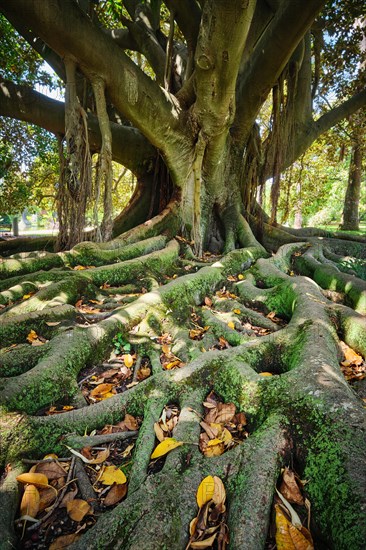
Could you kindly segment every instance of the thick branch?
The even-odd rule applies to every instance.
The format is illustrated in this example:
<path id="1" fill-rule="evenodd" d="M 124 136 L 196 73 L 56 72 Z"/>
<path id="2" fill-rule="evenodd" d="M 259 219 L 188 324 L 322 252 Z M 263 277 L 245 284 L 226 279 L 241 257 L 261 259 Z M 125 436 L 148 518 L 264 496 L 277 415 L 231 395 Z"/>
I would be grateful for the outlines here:
<path id="1" fill-rule="evenodd" d="M 292 54 L 325 2 L 324 0 L 309 0 L 305 3 L 301 0 L 287 0 L 282 3 L 268 27 L 258 41 L 248 61 L 237 90 L 237 108 L 233 131 L 234 138 L 245 141 L 248 137 L 259 110 Z"/>
<path id="2" fill-rule="evenodd" d="M 327 112 L 317 120 L 297 129 L 296 138 L 293 148 L 291 158 L 287 158 L 285 164 L 284 168 L 288 167 L 295 160 L 321 135 L 337 124 L 342 120 L 351 115 L 366 105 L 366 90 L 363 91 L 353 96 L 334 109 L 332 109 Z"/>
<path id="3" fill-rule="evenodd" d="M 172 143 L 173 131 L 180 126 L 179 113 L 176 104 L 170 95 L 159 88 L 157 84 L 141 71 L 101 29 L 96 27 L 72 0 L 65 0 L 61 3 L 50 0 L 13 0 L 10 6 L 7 0 L 0 0 L 0 9 L 6 8 L 12 14 L 21 15 L 35 32 L 61 56 L 73 56 L 81 68 L 86 68 L 88 72 L 95 72 L 105 81 L 109 96 L 116 108 L 144 133 L 153 144 L 166 152 L 169 147 L 176 148 L 177 143 Z"/>
<path id="4" fill-rule="evenodd" d="M 206 135 L 213 136 L 220 134 L 228 128 L 234 115 L 235 91 L 235 84 L 242 54 L 254 11 L 255 4 L 253 0 L 242 2 L 227 0 L 218 3 L 211 0 L 207 0 L 204 7 L 199 37 L 195 57 L 196 66 L 195 71 L 196 102 L 194 110 L 200 125 Z"/>
<path id="5" fill-rule="evenodd" d="M 65 104 L 50 98 L 25 86 L 16 85 L 6 80 L 0 80 L 0 115 L 18 119 L 35 124 L 55 134 L 65 134 Z M 137 129 L 112 123 L 110 123 L 113 137 L 113 148 L 112 152 L 114 160 L 124 165 L 137 175 L 145 173 L 152 160 L 156 155 L 156 151 Z M 99 150 L 101 146 L 101 137 L 97 118 L 89 113 L 88 118 L 89 142 L 93 150 Z"/>

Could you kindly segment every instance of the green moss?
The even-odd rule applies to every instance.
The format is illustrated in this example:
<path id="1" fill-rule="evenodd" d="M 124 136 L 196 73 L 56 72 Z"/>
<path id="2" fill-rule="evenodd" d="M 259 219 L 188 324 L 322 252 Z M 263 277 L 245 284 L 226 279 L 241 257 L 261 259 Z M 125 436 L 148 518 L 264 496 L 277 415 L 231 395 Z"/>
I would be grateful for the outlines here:
<path id="1" fill-rule="evenodd" d="M 358 492 L 357 488 L 353 487 L 347 475 L 344 465 L 346 443 L 342 448 L 339 442 L 334 441 L 334 427 L 319 426 L 317 434 L 309 439 L 309 449 L 304 476 L 309 482 L 306 487 L 315 515 L 316 520 L 325 535 L 329 534 L 335 549 L 346 550 L 360 550 L 364 548 L 366 533 L 365 516 L 361 513 L 360 504 L 356 496 Z M 351 440 L 352 434 L 347 436 Z"/>

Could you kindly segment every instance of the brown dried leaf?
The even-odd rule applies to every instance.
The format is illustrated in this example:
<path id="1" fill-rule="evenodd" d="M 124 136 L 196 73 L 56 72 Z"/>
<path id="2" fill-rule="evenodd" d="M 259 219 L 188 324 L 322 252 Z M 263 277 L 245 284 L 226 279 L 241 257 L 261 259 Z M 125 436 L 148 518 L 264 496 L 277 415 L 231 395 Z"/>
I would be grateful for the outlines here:
<path id="1" fill-rule="evenodd" d="M 156 436 L 160 443 L 161 442 L 166 438 L 164 437 L 166 437 L 164 432 L 159 423 L 155 422 L 154 425 L 154 431 Z"/>
<path id="2" fill-rule="evenodd" d="M 64 477 L 67 473 L 61 466 L 58 462 L 45 462 L 37 464 L 35 472 L 43 474 L 49 479 L 47 480 L 52 480 L 57 479 L 60 477 Z"/>
<path id="3" fill-rule="evenodd" d="M 68 502 L 74 500 L 78 492 L 78 489 L 76 485 L 74 487 L 65 494 L 59 506 L 61 508 L 65 508 Z"/>
<path id="4" fill-rule="evenodd" d="M 62 550 L 66 548 L 76 541 L 80 538 L 80 535 L 74 533 L 72 534 L 64 535 L 59 537 L 55 539 L 49 547 L 49 550 Z"/>
<path id="5" fill-rule="evenodd" d="M 137 378 L 140 382 L 141 381 L 149 377 L 151 373 L 151 369 L 148 367 L 142 367 L 138 370 L 137 374 Z M 133 382 L 126 387 L 132 387 L 132 385 L 136 385 Z"/>
<path id="6" fill-rule="evenodd" d="M 113 484 L 107 494 L 107 495 L 104 500 L 104 505 L 107 506 L 111 506 L 115 504 L 123 499 L 127 493 L 127 484 Z"/>
<path id="7" fill-rule="evenodd" d="M 218 533 L 214 533 L 213 535 L 206 539 L 199 541 L 190 542 L 190 544 L 188 548 L 201 549 L 212 548 L 212 546 L 216 538 Z"/>
<path id="8" fill-rule="evenodd" d="M 340 341 L 340 345 L 343 353 L 344 355 L 344 359 L 341 363 L 343 366 L 348 367 L 352 365 L 358 366 L 362 364 L 363 363 L 363 359 L 361 355 L 357 354 L 354 350 L 342 341 Z"/>
<path id="9" fill-rule="evenodd" d="M 206 296 L 204 300 L 205 305 L 209 307 L 211 307 L 213 302 L 212 301 L 210 298 Z"/>
<path id="10" fill-rule="evenodd" d="M 283 472 L 282 478 L 282 482 L 279 490 L 284 497 L 291 503 L 302 505 L 304 504 L 304 499 L 302 495 L 299 487 L 297 483 L 295 475 L 293 471 L 286 467 Z"/>
<path id="11" fill-rule="evenodd" d="M 126 413 L 123 421 L 125 425 L 130 431 L 134 431 L 138 430 L 138 423 L 135 417 L 131 415 Z"/>
<path id="12" fill-rule="evenodd" d="M 47 508 L 49 506 L 55 501 L 57 495 L 54 489 L 49 487 L 50 488 L 43 488 L 39 490 L 40 499 L 39 506 L 39 512 L 41 512 Z"/>
<path id="13" fill-rule="evenodd" d="M 234 403 L 219 403 L 217 409 L 217 415 L 215 421 L 216 423 L 225 424 L 232 421 L 233 417 L 235 416 L 236 408 Z"/>

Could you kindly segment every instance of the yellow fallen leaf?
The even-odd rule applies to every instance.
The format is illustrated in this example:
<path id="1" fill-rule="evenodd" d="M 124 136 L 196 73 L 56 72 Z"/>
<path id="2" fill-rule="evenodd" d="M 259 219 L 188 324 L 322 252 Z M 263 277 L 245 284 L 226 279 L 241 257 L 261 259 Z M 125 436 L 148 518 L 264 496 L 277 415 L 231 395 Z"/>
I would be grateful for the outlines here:
<path id="1" fill-rule="evenodd" d="M 230 432 L 227 428 L 223 428 L 222 432 L 220 437 L 222 441 L 223 441 L 225 445 L 228 445 L 232 440 L 232 436 Z"/>
<path id="2" fill-rule="evenodd" d="M 102 383 L 104 384 L 100 384 L 93 389 L 90 393 L 90 396 L 94 397 L 98 397 L 98 398 L 110 392 L 110 390 L 114 387 L 113 384 Z"/>
<path id="3" fill-rule="evenodd" d="M 131 354 L 125 354 L 123 357 L 124 363 L 127 368 L 129 368 L 133 365 L 134 361 Z"/>
<path id="4" fill-rule="evenodd" d="M 79 522 L 91 511 L 91 507 L 89 503 L 82 499 L 75 499 L 67 502 L 66 506 L 67 512 L 70 518 L 75 521 Z"/>
<path id="5" fill-rule="evenodd" d="M 114 483 L 118 484 L 122 484 L 126 483 L 127 479 L 124 473 L 114 465 L 110 465 L 112 466 L 107 466 L 104 470 L 100 480 L 104 485 L 111 485 Z"/>
<path id="6" fill-rule="evenodd" d="M 45 474 L 39 473 L 25 473 L 18 476 L 17 476 L 16 480 L 21 483 L 25 484 L 29 484 L 33 485 L 37 487 L 47 487 L 48 485 L 48 479 Z"/>
<path id="7" fill-rule="evenodd" d="M 178 441 L 174 438 L 166 438 L 166 439 L 158 444 L 151 456 L 151 460 L 152 459 L 158 458 L 168 453 L 174 449 L 184 444 L 182 443 L 184 442 Z"/>
<path id="8" fill-rule="evenodd" d="M 171 362 L 170 362 L 165 365 L 164 366 L 165 370 L 170 370 L 174 368 L 175 367 L 179 366 L 181 362 L 180 360 L 175 360 Z"/>
<path id="9" fill-rule="evenodd" d="M 20 507 L 20 512 L 21 516 L 29 516 L 35 518 L 39 510 L 40 500 L 40 495 L 35 485 L 28 484 L 25 488 Z"/>
<path id="10" fill-rule="evenodd" d="M 297 529 L 286 517 L 279 505 L 275 505 L 276 519 L 276 538 L 277 550 L 313 550 L 314 548 L 310 533 L 303 527 Z"/>
<path id="11" fill-rule="evenodd" d="M 22 299 L 25 300 L 29 299 L 32 295 L 33 294 L 25 294 Z"/>
<path id="12" fill-rule="evenodd" d="M 55 454 L 55 453 L 51 453 L 46 455 L 43 457 L 43 460 L 50 459 L 58 459 L 58 455 Z"/>
<path id="13" fill-rule="evenodd" d="M 35 340 L 38 339 L 38 334 L 33 330 L 31 330 L 28 335 L 26 339 L 29 343 L 31 343 Z"/>
<path id="14" fill-rule="evenodd" d="M 212 440 L 208 442 L 207 446 L 204 450 L 203 452 L 205 456 L 209 458 L 217 456 L 221 456 L 224 453 L 225 449 L 224 443 L 220 440 L 215 439 L 217 440 Z"/>
<path id="15" fill-rule="evenodd" d="M 239 315 L 241 312 L 241 310 L 239 309 L 234 309 L 233 312 L 234 313 Z"/>
<path id="16" fill-rule="evenodd" d="M 77 270 L 85 270 L 86 268 L 86 267 L 81 265 L 77 265 L 72 269 Z"/>
<path id="17" fill-rule="evenodd" d="M 191 542 L 189 547 L 191 548 L 203 550 L 207 548 L 211 548 L 218 533 L 214 533 L 214 534 L 209 537 L 209 538 L 199 541 Z"/>
<path id="18" fill-rule="evenodd" d="M 212 499 L 215 491 L 215 481 L 213 476 L 208 476 L 202 480 L 198 488 L 196 495 L 197 503 L 200 508 L 205 504 Z"/>
<path id="19" fill-rule="evenodd" d="M 162 353 L 166 354 L 164 355 L 169 355 L 170 353 L 170 346 L 166 344 L 163 344 L 161 350 L 162 348 Z"/>
<path id="20" fill-rule="evenodd" d="M 233 329 L 233 330 L 235 329 L 235 325 L 234 322 L 230 321 L 227 323 L 227 324 L 229 328 Z"/>
<path id="21" fill-rule="evenodd" d="M 259 375 L 267 377 L 269 376 L 273 376 L 273 374 L 269 372 L 260 372 Z"/>
<path id="22" fill-rule="evenodd" d="M 243 274 L 239 274 L 238 277 L 239 280 L 243 280 L 245 278 Z"/>

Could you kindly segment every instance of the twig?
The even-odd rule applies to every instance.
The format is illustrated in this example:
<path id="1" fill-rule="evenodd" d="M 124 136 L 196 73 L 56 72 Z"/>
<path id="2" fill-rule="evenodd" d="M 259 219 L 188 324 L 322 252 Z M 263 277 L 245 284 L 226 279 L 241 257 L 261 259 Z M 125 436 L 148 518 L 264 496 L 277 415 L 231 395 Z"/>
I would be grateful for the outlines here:
<path id="1" fill-rule="evenodd" d="M 119 432 L 108 434 L 104 434 L 92 436 L 78 436 L 67 438 L 66 439 L 68 445 L 73 448 L 80 449 L 84 447 L 93 447 L 98 446 L 118 440 L 126 440 L 137 436 L 139 431 L 129 431 L 127 432 Z"/>
<path id="2" fill-rule="evenodd" d="M 28 459 L 22 459 L 22 462 L 26 464 L 32 464 L 30 465 L 43 463 L 54 462 L 56 459 L 57 461 L 58 462 L 68 462 L 72 461 L 72 458 L 70 457 L 66 457 L 64 458 L 59 458 L 55 459 L 53 458 L 36 460 Z"/>

